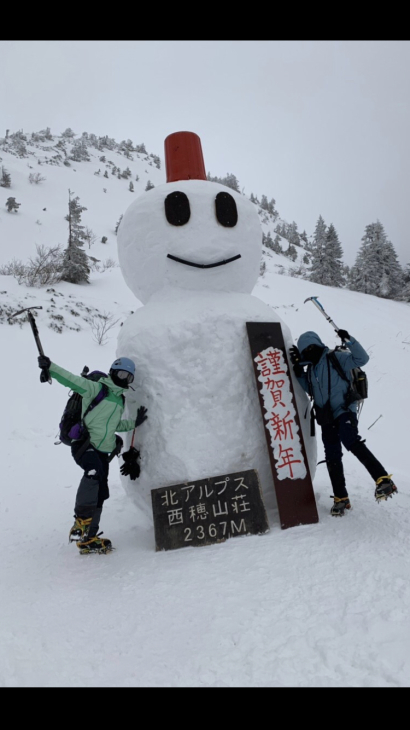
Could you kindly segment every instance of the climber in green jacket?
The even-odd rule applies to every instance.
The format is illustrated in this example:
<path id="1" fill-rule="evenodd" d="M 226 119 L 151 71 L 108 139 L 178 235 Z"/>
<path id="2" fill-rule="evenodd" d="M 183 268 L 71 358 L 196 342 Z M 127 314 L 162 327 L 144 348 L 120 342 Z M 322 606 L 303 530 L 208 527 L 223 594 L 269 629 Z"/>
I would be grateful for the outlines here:
<path id="1" fill-rule="evenodd" d="M 114 361 L 107 377 L 102 377 L 97 381 L 73 374 L 57 365 L 44 355 L 40 355 L 37 360 L 42 372 L 40 378 L 41 382 L 47 382 L 47 378 L 43 377 L 43 373 L 48 372 L 51 377 L 82 396 L 82 415 L 88 437 L 86 441 L 80 437 L 72 442 L 71 451 L 76 462 L 84 471 L 77 492 L 74 510 L 75 521 L 70 531 L 69 538 L 70 542 L 76 542 L 81 554 L 94 552 L 107 553 L 113 549 L 111 541 L 97 535 L 104 501 L 109 498 L 108 478 L 109 464 L 113 454 L 118 452 L 118 446 L 123 442 L 115 432 L 130 431 L 142 424 L 147 418 L 147 409 L 142 406 L 138 408 L 136 420 L 122 420 L 125 403 L 124 392 L 134 380 L 135 364 L 130 358 L 120 357 Z M 86 414 L 89 407 L 101 390 L 105 386 L 105 397 Z"/>

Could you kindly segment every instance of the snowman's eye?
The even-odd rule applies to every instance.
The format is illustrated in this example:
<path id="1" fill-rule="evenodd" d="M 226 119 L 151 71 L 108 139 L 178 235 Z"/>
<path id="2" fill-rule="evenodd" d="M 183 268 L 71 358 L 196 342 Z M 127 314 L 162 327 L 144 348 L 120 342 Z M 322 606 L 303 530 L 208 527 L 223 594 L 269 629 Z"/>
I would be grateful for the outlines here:
<path id="1" fill-rule="evenodd" d="M 188 198 L 184 192 L 174 191 L 165 197 L 165 210 L 167 221 L 174 226 L 181 226 L 186 224 L 190 218 L 190 206 Z"/>
<path id="2" fill-rule="evenodd" d="M 233 227 L 237 224 L 238 218 L 237 206 L 233 196 L 225 192 L 221 192 L 217 194 L 215 201 L 215 209 L 218 222 L 225 227 Z"/>

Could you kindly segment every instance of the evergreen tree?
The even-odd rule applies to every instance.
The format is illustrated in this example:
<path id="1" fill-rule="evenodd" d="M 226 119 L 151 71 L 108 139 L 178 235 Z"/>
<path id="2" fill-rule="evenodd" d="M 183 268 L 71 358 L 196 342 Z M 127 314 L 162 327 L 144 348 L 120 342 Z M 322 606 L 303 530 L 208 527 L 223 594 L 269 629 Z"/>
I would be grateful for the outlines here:
<path id="1" fill-rule="evenodd" d="M 403 270 L 400 264 L 395 250 L 392 244 L 387 238 L 381 254 L 381 277 L 378 289 L 377 295 L 381 297 L 395 299 L 399 298 L 402 292 L 404 279 Z"/>
<path id="2" fill-rule="evenodd" d="M 9 188 L 11 185 L 11 177 L 10 175 L 4 167 L 2 167 L 2 174 L 0 180 L 0 186 L 5 188 Z"/>
<path id="3" fill-rule="evenodd" d="M 410 263 L 406 265 L 403 274 L 403 283 L 404 285 L 401 293 L 399 298 L 402 301 L 410 302 Z"/>
<path id="4" fill-rule="evenodd" d="M 208 172 L 207 174 L 207 179 L 212 182 L 216 182 L 231 188 L 237 192 L 241 192 L 240 191 L 239 183 L 235 175 L 231 173 L 227 173 L 227 175 L 223 178 L 216 177 L 212 177 Z"/>
<path id="5" fill-rule="evenodd" d="M 386 236 L 383 225 L 379 221 L 366 226 L 365 233 L 362 238 L 362 243 L 351 271 L 350 278 L 350 288 L 356 291 L 386 298 L 393 298 L 400 295 L 403 282 L 403 273 L 393 246 Z"/>
<path id="6" fill-rule="evenodd" d="M 343 272 L 343 266 L 342 259 L 343 253 L 335 227 L 331 223 L 327 229 L 322 266 L 322 279 L 321 283 L 328 286 L 341 287 L 345 285 L 345 278 Z"/>
<path id="7" fill-rule="evenodd" d="M 326 225 L 321 215 L 320 215 L 318 219 L 313 237 L 312 248 L 312 262 L 309 276 L 309 280 L 316 283 L 322 283 L 322 278 L 323 260 L 325 255 L 326 237 Z"/>
<path id="8" fill-rule="evenodd" d="M 297 258 L 297 251 L 294 245 L 293 244 L 289 244 L 289 246 L 287 250 L 283 252 L 284 255 L 288 257 L 294 262 Z"/>
<path id="9" fill-rule="evenodd" d="M 74 141 L 71 152 L 70 159 L 77 162 L 86 161 L 90 161 L 90 157 L 88 153 L 87 145 L 86 140 L 83 135 L 81 139 Z"/>
<path id="10" fill-rule="evenodd" d="M 148 191 L 154 188 L 155 186 L 150 182 L 152 181 L 148 180 L 145 189 L 145 191 Z"/>
<path id="11" fill-rule="evenodd" d="M 130 192 L 134 192 L 134 186 L 132 181 L 130 181 L 129 186 L 129 188 L 128 188 Z"/>
<path id="12" fill-rule="evenodd" d="M 69 126 L 62 134 L 61 136 L 66 138 L 71 139 L 75 136 L 75 134 L 71 128 Z"/>
<path id="13" fill-rule="evenodd" d="M 277 234 L 273 241 L 270 232 L 267 234 L 262 233 L 262 243 L 268 248 L 272 250 L 276 253 L 281 254 L 283 253 L 282 248 L 280 243 L 280 239 Z"/>
<path id="14" fill-rule="evenodd" d="M 84 231 L 84 226 L 81 225 L 81 215 L 83 211 L 87 209 L 79 204 L 79 197 L 71 198 L 71 192 L 69 189 L 69 210 L 68 214 L 65 218 L 69 224 L 69 234 L 68 245 L 64 253 L 63 259 L 61 280 L 73 283 L 89 282 L 89 276 L 90 270 L 88 266 L 88 257 L 82 249 L 86 237 Z"/>
<path id="15" fill-rule="evenodd" d="M 296 222 L 292 222 L 287 228 L 287 236 L 286 236 L 289 243 L 295 246 L 299 246 L 301 245 L 300 240 L 300 235 L 297 229 L 297 224 Z"/>
<path id="16" fill-rule="evenodd" d="M 272 198 L 269 202 L 266 195 L 262 195 L 261 199 L 260 206 L 263 210 L 266 210 L 269 214 L 273 216 L 275 220 L 278 216 L 278 214 L 275 208 L 276 201 Z M 254 202 L 256 201 L 251 201 Z"/>

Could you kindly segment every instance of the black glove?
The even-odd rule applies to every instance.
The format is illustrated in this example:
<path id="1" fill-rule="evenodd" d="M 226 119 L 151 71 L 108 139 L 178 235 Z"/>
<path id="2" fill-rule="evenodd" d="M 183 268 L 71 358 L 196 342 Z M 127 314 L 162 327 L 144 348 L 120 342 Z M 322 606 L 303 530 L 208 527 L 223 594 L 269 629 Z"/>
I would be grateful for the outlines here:
<path id="1" fill-rule="evenodd" d="M 147 412 L 147 408 L 140 406 L 137 411 L 137 415 L 135 423 L 135 427 L 137 427 L 143 423 L 148 417 L 146 414 Z"/>
<path id="2" fill-rule="evenodd" d="M 347 331 L 343 329 L 339 329 L 338 331 L 337 329 L 337 334 L 343 341 L 346 340 L 350 340 L 350 336 L 348 332 Z"/>
<path id="3" fill-rule="evenodd" d="M 51 365 L 51 361 L 48 357 L 44 355 L 40 355 L 38 358 L 38 364 L 41 369 L 40 380 L 41 384 L 50 381 L 50 377 L 48 369 Z"/>
<path id="4" fill-rule="evenodd" d="M 40 355 L 39 357 L 38 355 L 38 364 L 41 369 L 47 369 L 51 366 L 51 361 L 48 357 L 44 355 Z"/>
<path id="5" fill-rule="evenodd" d="M 299 351 L 296 346 L 292 346 L 289 350 L 289 354 L 291 362 L 293 366 L 294 372 L 297 377 L 300 377 L 304 372 L 303 366 L 301 364 L 302 359 Z"/>

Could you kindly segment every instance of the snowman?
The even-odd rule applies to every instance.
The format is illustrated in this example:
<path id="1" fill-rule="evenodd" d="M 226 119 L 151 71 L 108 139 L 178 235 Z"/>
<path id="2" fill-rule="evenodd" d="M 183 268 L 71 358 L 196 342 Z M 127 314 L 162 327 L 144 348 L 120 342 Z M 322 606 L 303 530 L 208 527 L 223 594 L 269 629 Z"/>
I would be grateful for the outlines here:
<path id="1" fill-rule="evenodd" d="M 259 275 L 262 250 L 262 229 L 255 205 L 239 193 L 223 185 L 207 181 L 200 138 L 192 132 L 176 132 L 165 139 L 166 183 L 143 193 L 126 210 L 118 230 L 118 249 L 120 266 L 126 283 L 143 305 L 124 322 L 118 338 L 117 353 L 131 358 L 136 364 L 135 380 L 127 398 L 130 417 L 142 403 L 148 410 L 148 419 L 137 429 L 134 444 L 141 452 L 141 474 L 136 482 L 122 476 L 125 490 L 139 508 L 152 518 L 151 489 L 256 468 L 266 505 L 276 506 L 274 486 L 245 322 L 280 322 L 287 350 L 293 343 L 290 330 L 271 308 L 251 294 Z M 316 442 L 310 435 L 309 419 L 300 418 L 312 480 L 316 462 Z M 306 413 L 308 401 L 304 392 L 294 378 L 293 382 L 299 413 Z"/>

